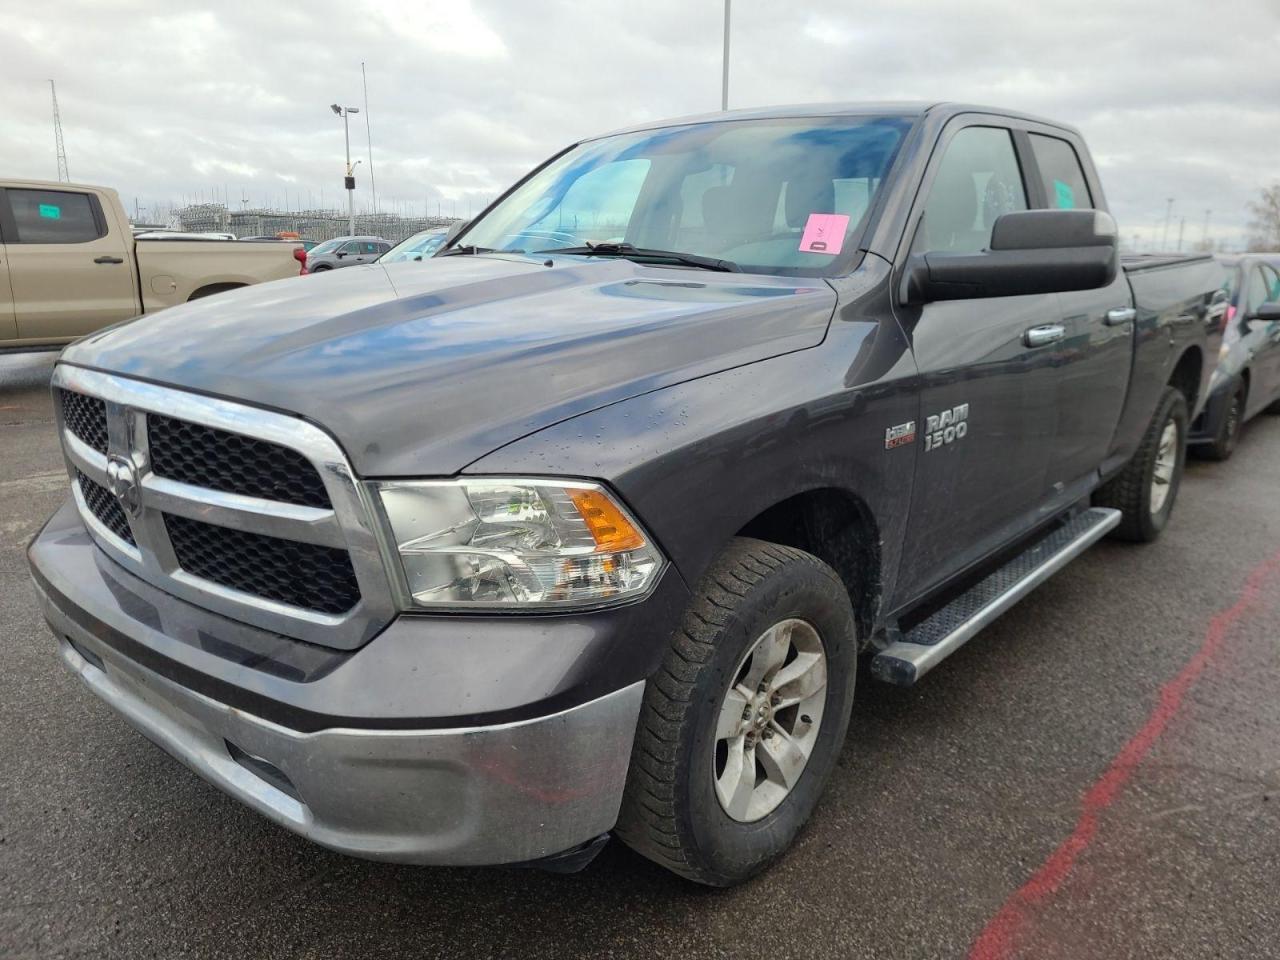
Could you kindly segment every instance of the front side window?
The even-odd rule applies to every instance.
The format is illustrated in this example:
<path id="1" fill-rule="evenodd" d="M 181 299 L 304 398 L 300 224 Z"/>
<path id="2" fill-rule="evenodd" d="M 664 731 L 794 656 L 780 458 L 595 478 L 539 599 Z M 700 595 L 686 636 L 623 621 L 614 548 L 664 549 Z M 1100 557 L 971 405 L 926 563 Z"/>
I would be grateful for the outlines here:
<path id="1" fill-rule="evenodd" d="M 1093 208 L 1093 201 L 1076 151 L 1068 141 L 1055 137 L 1031 133 L 1029 138 L 1047 197 L 1048 206 L 1053 209 Z"/>
<path id="2" fill-rule="evenodd" d="M 619 135 L 580 144 L 542 168 L 458 237 L 458 246 L 537 253 L 609 242 L 731 261 L 745 271 L 810 276 L 836 275 L 847 270 L 856 251 L 853 241 L 911 123 L 896 115 L 708 122 Z"/>
<path id="3" fill-rule="evenodd" d="M 1257 310 L 1263 303 L 1280 299 L 1280 277 L 1275 270 L 1266 264 L 1258 264 L 1251 273 L 1246 310 L 1250 313 Z"/>
<path id="4" fill-rule="evenodd" d="M 913 251 L 975 254 L 988 249 L 995 220 L 1003 214 L 1027 209 L 1026 194 L 1010 131 L 1002 128 L 968 127 L 959 131 L 947 145 L 932 182 L 913 246 Z"/>
<path id="5" fill-rule="evenodd" d="M 343 245 L 340 252 L 350 255 L 358 255 L 362 249 L 362 245 L 360 241 L 350 241 Z"/>
<path id="6" fill-rule="evenodd" d="M 93 202 L 89 194 L 59 191 L 9 188 L 7 195 L 17 230 L 17 243 L 52 244 L 70 244 L 90 242 L 106 235 L 94 213 Z"/>

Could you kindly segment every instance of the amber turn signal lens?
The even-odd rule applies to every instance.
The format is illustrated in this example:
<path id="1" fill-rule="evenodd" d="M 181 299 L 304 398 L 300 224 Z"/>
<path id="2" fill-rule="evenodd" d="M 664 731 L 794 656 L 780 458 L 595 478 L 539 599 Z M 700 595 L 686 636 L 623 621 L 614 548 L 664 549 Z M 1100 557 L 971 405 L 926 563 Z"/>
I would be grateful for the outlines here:
<path id="1" fill-rule="evenodd" d="M 609 498 L 596 490 L 584 489 L 568 489 L 568 493 L 578 511 L 582 516 L 600 551 L 613 552 L 637 549 L 644 546 L 644 539 Z"/>

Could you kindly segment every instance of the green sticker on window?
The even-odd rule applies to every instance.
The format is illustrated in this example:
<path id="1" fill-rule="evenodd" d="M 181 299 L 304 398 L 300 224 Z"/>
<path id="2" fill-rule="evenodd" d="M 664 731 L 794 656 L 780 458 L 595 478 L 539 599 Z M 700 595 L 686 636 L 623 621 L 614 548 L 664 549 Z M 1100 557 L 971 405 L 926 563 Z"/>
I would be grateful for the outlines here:
<path id="1" fill-rule="evenodd" d="M 1067 183 L 1054 179 L 1054 185 L 1058 209 L 1075 209 L 1075 204 L 1074 193 L 1071 187 Z"/>
<path id="2" fill-rule="evenodd" d="M 39 215 L 41 218 L 54 219 L 61 219 L 61 210 L 59 206 L 51 204 L 39 204 Z"/>

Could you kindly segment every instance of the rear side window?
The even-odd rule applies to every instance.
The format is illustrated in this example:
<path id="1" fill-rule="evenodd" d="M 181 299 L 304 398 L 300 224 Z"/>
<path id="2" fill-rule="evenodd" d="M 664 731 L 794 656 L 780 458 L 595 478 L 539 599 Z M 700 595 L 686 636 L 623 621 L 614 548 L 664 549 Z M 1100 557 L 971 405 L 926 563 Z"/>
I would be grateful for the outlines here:
<path id="1" fill-rule="evenodd" d="M 1049 207 L 1057 209 L 1093 208 L 1093 201 L 1078 156 L 1070 143 L 1059 138 L 1037 134 L 1030 134 L 1029 138 L 1047 197 Z"/>
<path id="2" fill-rule="evenodd" d="M 37 244 L 69 244 L 90 242 L 106 235 L 105 226 L 95 212 L 96 203 L 89 194 L 58 191 L 9 188 L 6 193 L 17 231 L 17 242 Z"/>
<path id="3" fill-rule="evenodd" d="M 1010 133 L 1006 128 L 976 127 L 963 128 L 949 142 L 934 177 L 913 246 L 913 250 L 969 254 L 978 253 L 988 248 L 995 219 L 1004 214 L 1027 209 L 1025 189 Z"/>

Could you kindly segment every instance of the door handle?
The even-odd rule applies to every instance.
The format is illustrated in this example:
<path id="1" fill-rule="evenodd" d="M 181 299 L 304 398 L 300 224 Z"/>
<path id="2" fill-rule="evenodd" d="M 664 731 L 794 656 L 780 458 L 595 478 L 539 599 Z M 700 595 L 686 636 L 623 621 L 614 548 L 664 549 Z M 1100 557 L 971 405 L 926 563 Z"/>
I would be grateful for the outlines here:
<path id="1" fill-rule="evenodd" d="M 1039 347 L 1062 340 L 1065 336 L 1065 327 L 1061 324 L 1050 324 L 1030 328 L 1024 332 L 1024 342 L 1027 347 Z"/>
<path id="2" fill-rule="evenodd" d="M 105 255 L 95 258 L 94 263 L 97 264 L 121 264 L 124 262 L 123 258 Z"/>
<path id="3" fill-rule="evenodd" d="M 1137 315 L 1136 309 L 1132 307 L 1121 307 L 1108 310 L 1105 316 L 1104 323 L 1109 326 L 1116 326 L 1128 323 L 1134 321 Z"/>

